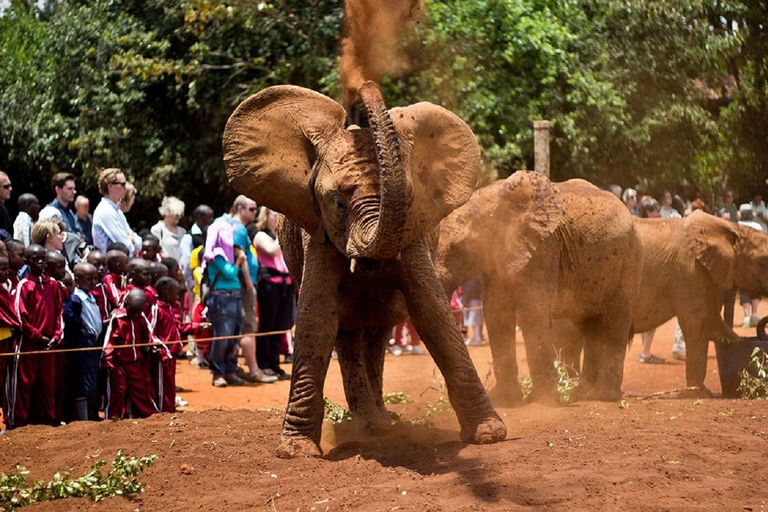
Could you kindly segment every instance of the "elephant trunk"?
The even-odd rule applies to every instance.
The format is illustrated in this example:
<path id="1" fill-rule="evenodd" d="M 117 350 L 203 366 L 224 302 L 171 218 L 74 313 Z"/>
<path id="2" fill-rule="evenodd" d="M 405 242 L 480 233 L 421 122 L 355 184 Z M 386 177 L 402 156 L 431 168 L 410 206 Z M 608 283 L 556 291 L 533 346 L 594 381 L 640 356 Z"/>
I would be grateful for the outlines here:
<path id="1" fill-rule="evenodd" d="M 381 260 L 392 259 L 400 253 L 404 229 L 408 215 L 410 199 L 407 193 L 407 178 L 395 129 L 377 84 L 373 82 L 366 82 L 359 88 L 359 94 L 366 111 L 372 135 L 380 178 L 379 198 L 356 205 L 353 212 L 353 225 L 347 247 L 347 252 L 350 257 L 360 257 Z"/>

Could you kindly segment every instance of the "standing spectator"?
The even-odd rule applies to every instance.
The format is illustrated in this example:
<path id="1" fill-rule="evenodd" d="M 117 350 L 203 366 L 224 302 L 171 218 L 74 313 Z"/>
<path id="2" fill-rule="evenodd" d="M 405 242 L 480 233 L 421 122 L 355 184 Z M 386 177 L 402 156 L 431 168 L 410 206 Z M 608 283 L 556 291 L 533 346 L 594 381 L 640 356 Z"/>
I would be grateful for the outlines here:
<path id="1" fill-rule="evenodd" d="M 90 213 L 90 201 L 85 195 L 79 195 L 75 200 L 75 208 L 77 219 L 81 229 L 80 235 L 88 245 L 93 246 L 92 230 L 93 224 L 92 216 Z"/>
<path id="2" fill-rule="evenodd" d="M 16 218 L 13 225 L 13 238 L 22 242 L 26 246 L 30 245 L 30 232 L 35 221 L 37 221 L 40 210 L 40 204 L 36 196 L 30 193 L 25 193 L 19 196 L 18 201 L 19 213 Z"/>
<path id="3" fill-rule="evenodd" d="M 760 193 L 755 193 L 750 204 L 752 209 L 753 221 L 759 224 L 764 232 L 768 232 L 768 209 Z"/>
<path id="4" fill-rule="evenodd" d="M 661 204 L 659 212 L 661 218 L 681 218 L 680 213 L 672 206 L 673 202 L 673 198 L 671 193 L 667 190 L 664 190 L 661 195 L 661 199 L 660 202 Z"/>
<path id="5" fill-rule="evenodd" d="M 740 300 L 744 313 L 743 328 L 756 327 L 759 321 L 758 312 L 757 312 L 760 296 L 751 296 L 740 289 Z M 753 216 L 752 205 L 749 203 L 744 203 L 739 208 L 741 219 L 738 223 L 740 226 L 744 226 L 759 230 L 764 232 L 760 224 L 755 221 Z"/>
<path id="6" fill-rule="evenodd" d="M 4 411 L 8 410 L 3 391 L 5 390 L 6 368 L 11 358 L 3 355 L 14 351 L 14 346 L 18 337 L 18 333 L 20 326 L 19 321 L 14 308 L 14 298 L 12 294 L 15 290 L 11 287 L 12 283 L 9 277 L 9 259 L 4 255 L 0 255 L 0 392 L 4 398 L 0 401 L 0 405 Z"/>
<path id="7" fill-rule="evenodd" d="M 17 352 L 36 352 L 48 350 L 58 345 L 62 335 L 61 319 L 62 315 L 62 306 L 58 283 L 46 275 L 47 259 L 46 250 L 38 244 L 31 244 L 25 251 L 25 257 L 30 270 L 28 276 L 21 280 L 16 290 L 15 309 L 21 324 L 21 336 L 17 345 Z M 9 428 L 16 428 L 32 423 L 54 425 L 56 414 L 54 398 L 55 378 L 55 354 L 43 353 L 31 355 L 15 356 L 10 389 L 16 390 L 9 396 L 8 413 Z"/>
<path id="8" fill-rule="evenodd" d="M 614 194 L 620 201 L 622 198 L 622 189 L 620 185 L 616 184 L 610 184 L 604 189 Z"/>
<path id="9" fill-rule="evenodd" d="M 180 226 L 178 224 L 185 211 L 185 204 L 175 196 L 163 197 L 159 212 L 164 218 L 151 228 L 151 233 L 159 239 L 162 253 L 167 257 L 171 257 L 178 261 L 181 259 L 180 244 L 182 237 L 186 234 L 186 230 Z"/>
<path id="10" fill-rule="evenodd" d="M 193 311 L 195 294 L 193 292 L 195 285 L 191 257 L 193 251 L 204 244 L 205 238 L 205 233 L 209 225 L 213 222 L 214 216 L 214 211 L 207 205 L 203 204 L 196 207 L 194 214 L 195 222 L 187 233 L 182 238 L 180 244 L 180 259 L 178 260 L 181 267 L 189 298 L 189 311 Z"/>
<path id="11" fill-rule="evenodd" d="M 62 220 L 66 226 L 66 231 L 72 233 L 79 235 L 81 234 L 81 228 L 78 222 L 77 217 L 73 209 L 76 192 L 75 181 L 75 177 L 71 173 L 59 172 L 54 175 L 51 182 L 51 185 L 56 197 L 52 202 L 47 205 L 55 208 L 60 212 Z"/>
<path id="12" fill-rule="evenodd" d="M 254 236 L 253 244 L 257 249 L 260 274 L 257 281 L 257 298 L 259 306 L 259 318 L 258 333 L 264 333 L 291 329 L 293 322 L 293 309 L 295 289 L 287 267 L 276 235 L 277 223 L 277 214 L 264 206 L 256 224 L 260 231 Z M 268 375 L 275 375 L 280 380 L 286 380 L 291 378 L 279 365 L 280 345 L 284 335 L 279 333 L 266 336 L 260 336 L 257 341 L 256 353 L 258 366 Z"/>
<path id="13" fill-rule="evenodd" d="M 10 179 L 5 172 L 0 171 L 0 237 L 3 241 L 11 238 L 13 230 L 13 225 L 4 202 L 11 198 L 12 188 Z"/>
<path id="14" fill-rule="evenodd" d="M 635 217 L 640 217 L 637 199 L 637 191 L 631 188 L 627 188 L 622 195 L 622 200 L 632 216 Z"/>
<path id="15" fill-rule="evenodd" d="M 74 270 L 76 287 L 73 293 L 63 303 L 65 348 L 96 348 L 100 346 L 99 339 L 102 329 L 102 313 L 96 299 L 91 292 L 99 283 L 98 270 L 94 265 L 84 262 L 75 266 Z M 97 350 L 70 352 L 66 358 L 66 387 L 73 404 L 72 418 L 78 421 L 96 420 L 99 416 L 96 409 L 97 379 L 101 351 Z"/>
<path id="16" fill-rule="evenodd" d="M 132 239 L 130 229 L 124 214 L 120 209 L 117 203 L 125 196 L 127 182 L 122 170 L 115 168 L 110 168 L 102 171 L 99 176 L 98 181 L 99 190 L 102 195 L 102 199 L 95 211 L 93 217 L 93 229 L 92 233 L 95 246 L 101 250 L 106 252 L 110 243 L 118 242 L 127 246 L 132 254 L 137 254 L 141 251 L 140 240 Z"/>
<path id="17" fill-rule="evenodd" d="M 642 363 L 661 364 L 665 362 L 665 359 L 654 355 L 650 352 L 656 328 L 648 331 L 641 333 L 642 343 L 642 349 L 641 353 L 638 357 L 638 362 Z M 660 205 L 654 198 L 647 198 L 641 202 L 639 210 L 641 218 L 660 218 Z"/>
<path id="18" fill-rule="evenodd" d="M 732 189 L 727 189 L 724 194 L 723 199 L 723 208 L 729 215 L 729 219 L 731 222 L 738 223 L 738 208 L 734 201 L 734 193 Z"/>
<path id="19" fill-rule="evenodd" d="M 466 309 L 464 313 L 464 326 L 472 326 L 472 337 L 465 342 L 470 346 L 482 346 L 484 321 L 482 307 L 482 276 L 478 274 L 462 285 L 462 302 Z"/>

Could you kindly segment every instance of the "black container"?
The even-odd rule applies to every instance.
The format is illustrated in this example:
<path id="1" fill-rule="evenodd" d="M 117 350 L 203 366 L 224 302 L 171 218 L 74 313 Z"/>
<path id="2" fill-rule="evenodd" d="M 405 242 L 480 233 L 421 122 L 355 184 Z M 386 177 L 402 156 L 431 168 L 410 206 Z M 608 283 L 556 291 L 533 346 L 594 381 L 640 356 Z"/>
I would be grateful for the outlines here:
<path id="1" fill-rule="evenodd" d="M 739 341 L 725 343 L 719 342 L 715 342 L 715 348 L 723 397 L 734 398 L 740 397 L 738 390 L 741 377 L 741 371 L 748 367 L 750 357 L 755 347 L 759 347 L 764 351 L 768 353 L 768 341 L 759 339 L 756 337 L 743 338 Z"/>

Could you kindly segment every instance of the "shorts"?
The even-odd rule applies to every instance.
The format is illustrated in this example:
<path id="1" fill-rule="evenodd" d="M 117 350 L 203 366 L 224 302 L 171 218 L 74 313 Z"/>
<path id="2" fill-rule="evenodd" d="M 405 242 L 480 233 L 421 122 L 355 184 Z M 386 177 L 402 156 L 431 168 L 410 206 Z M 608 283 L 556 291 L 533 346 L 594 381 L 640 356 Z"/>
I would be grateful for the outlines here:
<path id="1" fill-rule="evenodd" d="M 745 304 L 749 303 L 753 300 L 757 300 L 761 298 L 760 296 L 751 296 L 745 293 L 740 292 L 739 294 L 740 298 L 740 304 L 744 305 Z"/>
<path id="2" fill-rule="evenodd" d="M 242 334 L 251 334 L 257 332 L 256 307 L 256 290 L 254 285 L 254 288 L 248 289 L 242 288 L 242 308 L 243 312 L 242 317 Z"/>

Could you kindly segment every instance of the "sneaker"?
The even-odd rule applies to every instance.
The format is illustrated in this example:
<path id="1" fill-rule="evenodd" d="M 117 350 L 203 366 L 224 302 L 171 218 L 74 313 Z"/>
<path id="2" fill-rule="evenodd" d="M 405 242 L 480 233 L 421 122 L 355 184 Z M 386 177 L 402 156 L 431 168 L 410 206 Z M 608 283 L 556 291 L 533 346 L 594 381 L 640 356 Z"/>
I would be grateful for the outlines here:
<path id="1" fill-rule="evenodd" d="M 175 406 L 178 407 L 184 407 L 190 404 L 185 400 L 179 396 L 176 396 L 175 399 Z"/>
<path id="2" fill-rule="evenodd" d="M 388 349 L 388 350 L 392 355 L 396 356 L 400 356 L 403 352 L 402 348 L 398 345 L 391 345 Z"/>
<path id="3" fill-rule="evenodd" d="M 745 318 L 742 324 L 742 328 L 749 328 L 750 326 L 750 318 Z"/>
<path id="4" fill-rule="evenodd" d="M 642 364 L 661 364 L 665 363 L 665 359 L 651 354 L 647 356 L 640 354 L 638 357 L 638 362 Z"/>
<path id="5" fill-rule="evenodd" d="M 283 381 L 289 380 L 291 379 L 291 375 L 287 373 L 283 372 L 277 376 L 278 380 Z"/>
<path id="6" fill-rule="evenodd" d="M 678 360 L 685 361 L 686 359 L 686 351 L 685 347 L 679 347 L 675 345 L 672 351 L 672 356 L 673 358 Z"/>
<path id="7" fill-rule="evenodd" d="M 411 352 L 412 355 L 425 355 L 425 350 L 419 345 L 417 345 L 412 347 Z"/>
<path id="8" fill-rule="evenodd" d="M 278 376 L 272 376 L 268 375 L 263 371 L 258 368 L 255 372 L 247 374 L 246 381 L 250 383 L 272 383 L 278 380 Z"/>
<path id="9" fill-rule="evenodd" d="M 231 372 L 224 375 L 225 380 L 228 385 L 239 386 L 244 385 L 245 381 L 237 376 L 236 372 Z"/>
<path id="10" fill-rule="evenodd" d="M 752 315 L 749 322 L 749 327 L 757 327 L 759 320 L 758 316 Z"/>
<path id="11" fill-rule="evenodd" d="M 213 377 L 212 385 L 215 387 L 223 388 L 228 386 L 228 384 L 224 377 L 225 376 L 219 375 Z"/>

